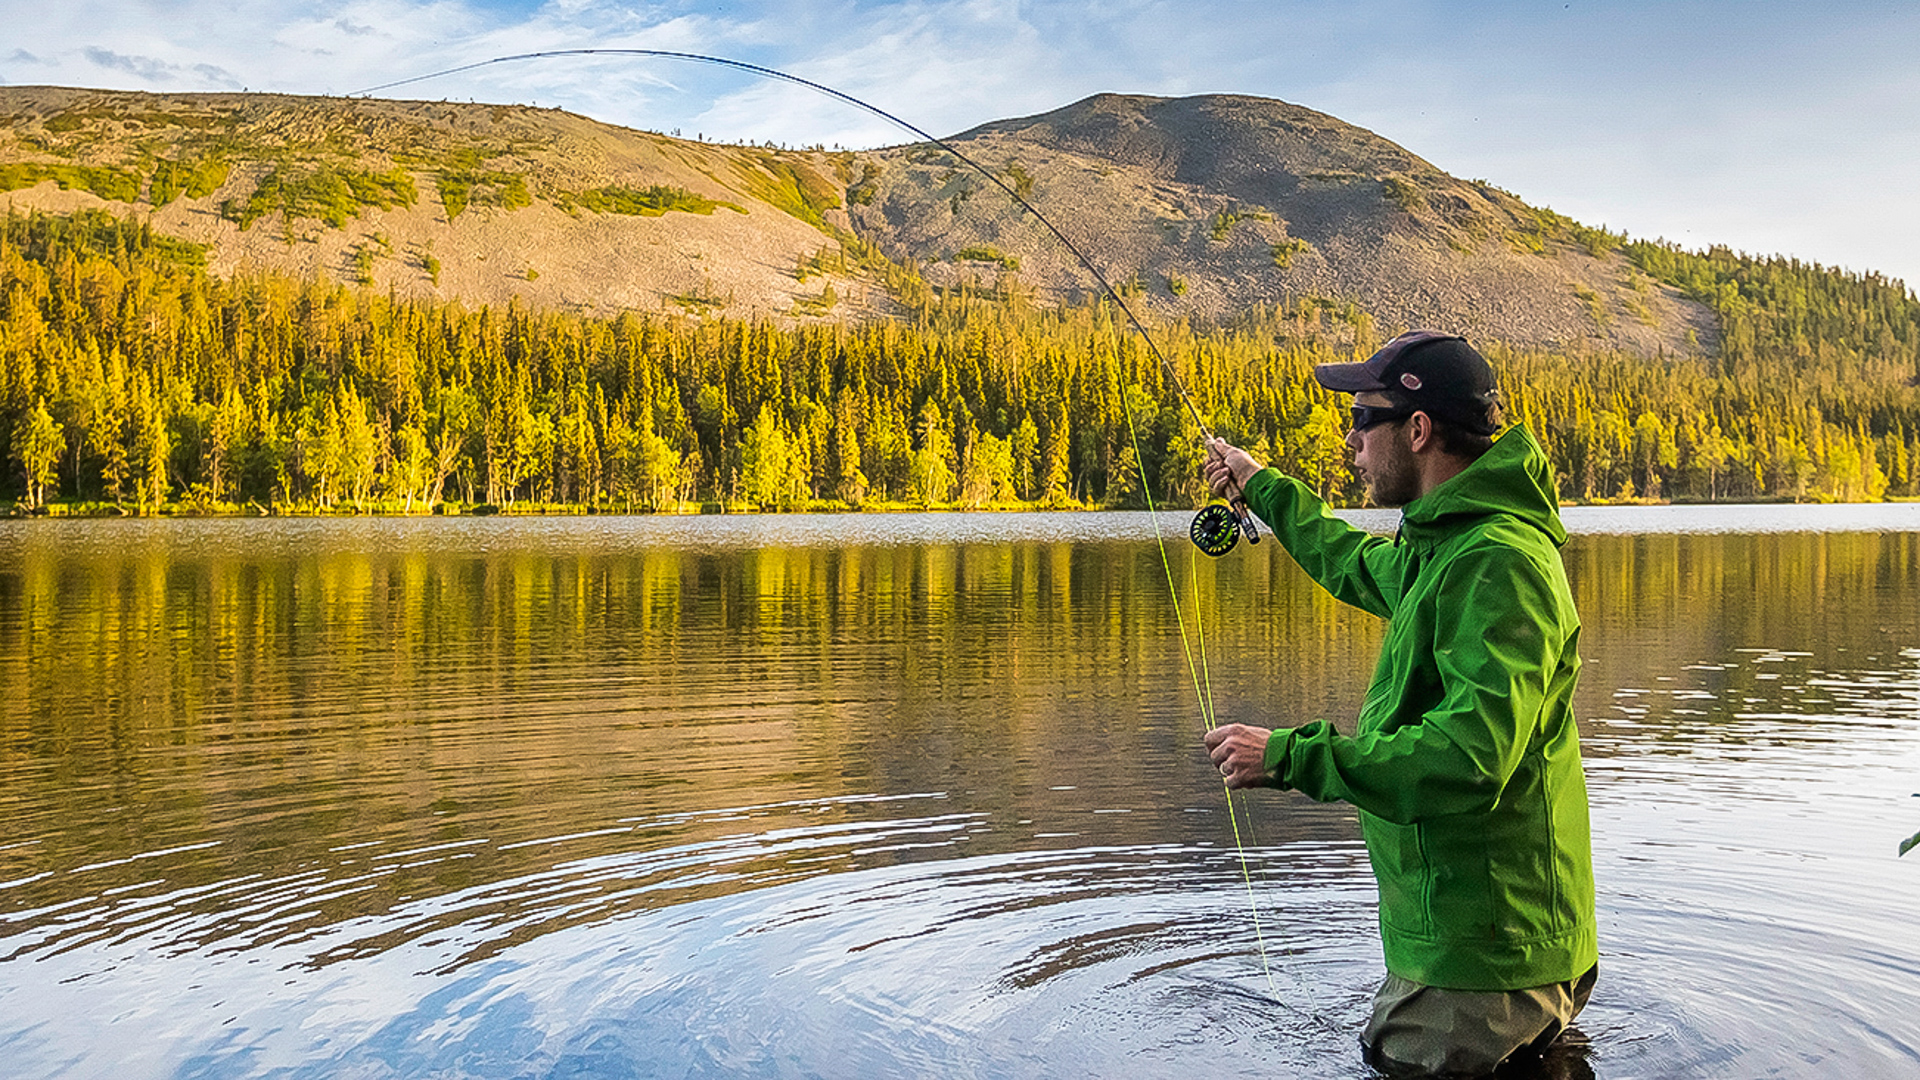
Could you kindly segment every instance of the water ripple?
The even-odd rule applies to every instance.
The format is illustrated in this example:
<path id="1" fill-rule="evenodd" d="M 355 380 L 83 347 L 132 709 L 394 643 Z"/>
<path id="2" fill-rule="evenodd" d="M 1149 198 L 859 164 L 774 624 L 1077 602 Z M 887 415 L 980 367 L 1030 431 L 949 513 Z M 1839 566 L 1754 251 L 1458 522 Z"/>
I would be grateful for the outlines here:
<path id="1" fill-rule="evenodd" d="M 66 1004 L 84 983 L 95 1017 L 138 1006 L 156 957 L 187 982 L 168 1010 L 225 1009 L 232 1017 L 187 1056 L 177 1075 L 268 1076 L 566 1074 L 590 1061 L 606 1075 L 850 1075 L 923 1064 L 930 1074 L 995 1074 L 1059 1058 L 1067 1038 L 1090 1068 L 1174 1059 L 1202 1018 L 1159 1007 L 1167 997 L 1218 998 L 1221 985 L 1278 1011 L 1232 1038 L 1298 1048 L 1303 1075 L 1352 1075 L 1346 1025 L 1362 999 L 1351 992 L 1291 1005 L 1270 996 L 1240 896 L 1238 863 L 1220 850 L 1164 845 L 962 856 L 843 869 L 831 875 L 795 864 L 797 855 L 897 852 L 908 837 L 952 843 L 979 815 L 938 814 L 774 829 L 555 862 L 546 870 L 406 902 L 380 914 L 326 920 L 325 903 L 388 870 L 343 878 L 314 873 L 180 890 L 157 880 L 144 895 L 99 896 L 79 907 L 20 914 L 33 928 L 12 938 L 35 963 L 4 1044 L 33 1068 L 68 1041 Z M 1316 876 L 1276 890 L 1268 927 L 1271 960 L 1364 977 L 1371 951 L 1367 921 L 1354 909 L 1329 917 L 1329 901 L 1364 887 L 1364 865 L 1349 848 L 1343 877 Z M 704 820 L 752 817 L 766 806 L 631 822 L 629 836 Z M 374 862 L 476 856 L 471 845 L 371 852 Z M 86 1072 L 120 1050 L 110 1037 L 61 1066 Z M 1330 851 L 1309 845 L 1305 859 L 1330 867 Z M 1285 992 L 1312 993 L 1297 977 Z"/>

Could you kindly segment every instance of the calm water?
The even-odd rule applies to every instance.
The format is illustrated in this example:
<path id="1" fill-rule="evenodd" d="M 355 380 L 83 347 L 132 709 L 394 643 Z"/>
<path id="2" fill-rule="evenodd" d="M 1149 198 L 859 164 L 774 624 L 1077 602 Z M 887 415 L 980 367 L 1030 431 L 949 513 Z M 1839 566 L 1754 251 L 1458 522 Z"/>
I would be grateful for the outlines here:
<path id="1" fill-rule="evenodd" d="M 1352 811 L 1273 792 L 1239 803 L 1245 879 L 1222 790 L 1198 746 L 1202 724 L 1149 518 L 1085 514 L 675 519 L 28 522 L 0 526 L 0 1072 L 24 1077 L 1095 1076 L 1363 1076 L 1354 1039 L 1381 971 L 1370 880 Z M 1920 808 L 1920 507 L 1570 510 L 1567 561 L 1586 626 L 1581 713 L 1594 810 L 1603 978 L 1581 1025 L 1593 1041 L 1584 1066 L 1600 1077 L 1920 1076 L 1920 855 L 1895 857 Z M 1347 719 L 1358 704 L 1382 626 L 1319 595 L 1271 542 L 1195 567 L 1182 541 L 1172 564 L 1221 720 Z"/>

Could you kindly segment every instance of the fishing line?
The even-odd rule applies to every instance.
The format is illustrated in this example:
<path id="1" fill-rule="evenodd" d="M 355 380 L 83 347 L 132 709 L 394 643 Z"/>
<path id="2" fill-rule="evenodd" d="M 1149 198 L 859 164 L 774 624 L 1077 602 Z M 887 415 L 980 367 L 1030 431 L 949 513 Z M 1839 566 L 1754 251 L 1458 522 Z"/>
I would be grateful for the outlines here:
<path id="1" fill-rule="evenodd" d="M 953 155 L 985 178 L 1044 226 L 1093 277 L 1108 298 L 1117 306 L 1163 370 L 1209 446 L 1213 440 L 1212 430 L 1192 400 L 1179 374 L 1130 307 L 1089 256 L 1011 185 L 946 141 L 875 105 L 826 85 L 771 68 L 732 59 L 682 51 L 629 48 L 590 48 L 539 51 L 498 57 L 394 81 L 350 92 L 347 97 L 356 97 L 504 63 L 563 57 L 592 56 L 624 56 L 681 60 L 728 68 L 799 85 L 870 113 Z M 1210 504 L 1196 517 L 1192 536 L 1200 542 L 1202 518 L 1210 520 L 1207 532 L 1217 537 L 1221 505 L 1237 527 L 1234 539 L 1243 533 L 1251 543 L 1258 543 L 1258 529 L 1235 481 L 1228 479 L 1234 493 L 1226 504 Z M 1218 539 L 1201 547 L 1211 555 L 1222 555 L 1234 545 Z"/>
<path id="2" fill-rule="evenodd" d="M 799 85 L 876 116 L 945 151 L 980 174 L 1036 220 L 1084 267 L 1122 314 L 1165 373 L 1209 447 L 1214 436 L 1175 369 L 1134 312 L 1089 256 L 1013 187 L 955 146 L 894 114 L 830 86 L 767 67 L 731 59 L 683 51 L 628 48 L 587 48 L 537 51 L 498 57 L 385 83 L 348 93 L 347 97 L 358 97 L 503 63 L 564 57 L 617 56 L 679 60 L 723 67 Z M 1206 731 L 1215 727 L 1210 674 L 1206 664 L 1195 566 L 1195 628 L 1190 638 L 1158 511 L 1145 476 L 1138 427 L 1116 359 L 1115 378 L 1133 446 L 1136 465 L 1180 633 L 1182 647 Z M 1242 532 L 1255 544 L 1259 536 L 1236 483 L 1230 503 L 1207 505 L 1190 531 L 1198 549 L 1214 556 L 1224 554 Z M 1245 844 L 1231 789 L 1226 790 L 1227 804 L 1241 870 L 1253 916 L 1258 950 L 1270 992 L 1281 1005 L 1270 967 Z M 1222 510 L 1238 528 L 1223 543 L 1220 533 Z M 1212 541 L 1202 545 L 1202 516 L 1210 521 L 1204 532 Z"/>
<path id="3" fill-rule="evenodd" d="M 1273 1001 L 1315 1021 L 1328 1030 L 1337 1033 L 1342 1031 L 1320 1014 L 1316 997 L 1311 987 L 1302 978 L 1297 965 L 1286 965 L 1291 983 L 1307 1001 L 1307 1009 L 1301 1009 L 1281 999 L 1274 986 L 1258 907 L 1254 900 L 1253 882 L 1244 852 L 1247 847 L 1258 848 L 1259 842 L 1254 834 L 1252 809 L 1246 794 L 1241 794 L 1240 811 L 1245 817 L 1245 839 L 1242 843 L 1240 819 L 1234 813 L 1234 793 L 1228 788 L 1226 796 L 1237 849 L 1241 852 L 1241 870 L 1247 891 L 1263 968 Z M 1200 592 L 1198 550 L 1189 549 L 1189 591 L 1194 599 L 1195 636 L 1201 665 L 1204 723 L 1209 730 L 1216 725 L 1210 669 L 1208 664 Z M 1263 861 L 1261 872 L 1262 882 L 1272 883 L 1270 870 Z M 1290 942 L 1282 954 L 1291 959 L 1294 955 L 1294 947 Z"/>
<path id="4" fill-rule="evenodd" d="M 1189 643 L 1186 620 L 1157 511 L 1153 504 L 1151 488 L 1141 476 L 1141 486 L 1150 517 L 1154 521 L 1157 547 L 1173 602 L 1183 650 L 1200 708 L 1204 732 L 1217 727 L 1200 594 L 1198 553 L 1206 549 L 1197 546 L 1189 549 L 1189 578 L 1194 605 L 1192 639 Z M 1303 982 L 1296 967 L 1289 965 L 1290 979 L 1308 1001 L 1305 1010 L 1282 999 L 1275 983 L 1247 850 L 1249 846 L 1259 846 L 1253 834 L 1252 811 L 1243 794 L 1237 810 L 1233 791 L 1222 780 L 1239 867 L 1253 922 L 1258 954 L 1271 999 L 1277 1004 L 1310 1019 L 1332 1032 L 1340 1031 L 1320 1014 L 1314 992 Z M 1122 385 L 1121 392 L 1136 460 L 1140 458 L 1139 431 Z M 1269 879 L 1263 864 L 1262 879 Z M 1289 944 L 1287 955 L 1293 955 Z"/>

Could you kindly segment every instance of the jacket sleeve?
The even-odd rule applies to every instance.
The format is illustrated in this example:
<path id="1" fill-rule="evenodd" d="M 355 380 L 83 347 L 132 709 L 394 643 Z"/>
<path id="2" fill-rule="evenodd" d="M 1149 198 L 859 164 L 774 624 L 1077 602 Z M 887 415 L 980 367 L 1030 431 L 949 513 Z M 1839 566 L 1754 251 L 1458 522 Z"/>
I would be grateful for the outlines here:
<path id="1" fill-rule="evenodd" d="M 1390 617 L 1400 594 L 1400 560 L 1398 551 L 1388 539 L 1368 533 L 1334 516 L 1319 497 L 1303 483 L 1269 467 L 1251 477 L 1243 490 L 1249 506 L 1264 520 L 1301 569 L 1338 599 L 1376 615 Z"/>
<path id="2" fill-rule="evenodd" d="M 1348 738 L 1321 721 L 1273 732 L 1264 761 L 1275 786 L 1297 789 L 1320 801 L 1345 800 L 1380 818 L 1397 823 L 1493 808 L 1536 734 L 1548 699 L 1548 685 L 1568 636 L 1558 619 L 1551 581 L 1525 553 L 1510 548 L 1492 547 L 1463 553 L 1445 565 L 1433 616 L 1433 659 L 1440 685 L 1440 701 L 1420 715 L 1393 719 L 1372 732 Z"/>

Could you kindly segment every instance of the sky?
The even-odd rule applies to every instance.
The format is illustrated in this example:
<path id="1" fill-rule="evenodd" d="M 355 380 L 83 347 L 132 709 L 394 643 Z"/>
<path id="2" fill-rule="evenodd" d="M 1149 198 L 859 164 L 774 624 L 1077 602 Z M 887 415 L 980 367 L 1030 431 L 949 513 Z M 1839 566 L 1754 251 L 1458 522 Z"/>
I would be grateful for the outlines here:
<path id="1" fill-rule="evenodd" d="M 0 0 L 0 82 L 164 91 L 243 90 L 337 95 L 501 56 L 558 49 L 641 48 L 703 53 L 772 68 L 851 94 L 940 136 L 991 120 L 1040 113 L 1102 91 L 1166 95 L 1236 93 L 1281 98 L 1368 128 L 1460 178 L 1481 179 L 1586 223 L 1697 248 L 1713 244 L 1920 282 L 1920 3 L 1835 0 L 1822 4 L 1752 0 L 1335 3 L 1286 0 L 806 0 L 636 4 L 588 0 L 123 0 Z M 905 133 L 826 94 L 713 66 L 661 59 L 579 57 L 506 62 L 391 89 L 381 96 L 540 104 L 632 127 L 726 140 L 867 147 L 908 141 Z"/>

